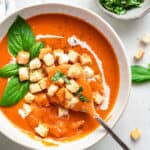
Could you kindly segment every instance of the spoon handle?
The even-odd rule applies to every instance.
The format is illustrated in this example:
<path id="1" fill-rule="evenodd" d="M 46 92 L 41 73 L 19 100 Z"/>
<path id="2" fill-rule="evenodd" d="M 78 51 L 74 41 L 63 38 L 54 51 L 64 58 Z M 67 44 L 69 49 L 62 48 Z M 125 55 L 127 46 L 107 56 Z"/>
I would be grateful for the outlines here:
<path id="1" fill-rule="evenodd" d="M 122 150 L 130 150 L 130 148 L 117 136 L 108 125 L 104 122 L 102 118 L 98 116 L 96 116 L 96 120 L 104 127 L 113 138 L 113 139 L 117 141 L 119 145 L 124 149 Z"/>

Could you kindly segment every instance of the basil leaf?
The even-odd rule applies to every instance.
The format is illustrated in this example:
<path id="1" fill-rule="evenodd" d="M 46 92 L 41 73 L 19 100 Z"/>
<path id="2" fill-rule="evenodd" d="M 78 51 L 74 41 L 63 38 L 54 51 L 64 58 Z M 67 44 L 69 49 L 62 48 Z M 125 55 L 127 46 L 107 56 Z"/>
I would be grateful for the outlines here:
<path id="1" fill-rule="evenodd" d="M 67 75 L 64 75 L 61 71 L 57 71 L 51 79 L 53 81 L 58 81 L 61 77 L 63 79 L 66 84 L 70 84 L 70 80 L 65 76 Z"/>
<path id="2" fill-rule="evenodd" d="M 20 82 L 18 77 L 17 76 L 13 76 L 15 77 L 10 78 L 9 82 L 8 82 L 4 91 L 2 97 L 0 101 L 0 106 L 10 106 L 14 105 L 20 101 L 25 95 L 28 91 L 29 87 L 29 81 L 24 82 Z"/>
<path id="3" fill-rule="evenodd" d="M 0 77 L 2 77 L 7 78 L 18 74 L 19 65 L 17 64 L 8 64 L 6 65 L 2 68 L 0 70 Z"/>
<path id="4" fill-rule="evenodd" d="M 135 83 L 141 83 L 146 81 L 150 81 L 150 69 L 148 68 L 143 67 L 138 65 L 133 65 L 135 66 L 131 66 L 132 77 L 132 81 Z"/>
<path id="5" fill-rule="evenodd" d="M 44 47 L 44 43 L 42 42 L 37 42 L 36 44 L 35 42 L 30 51 L 30 59 L 32 59 L 38 56 L 39 56 L 39 54 L 40 50 Z"/>
<path id="6" fill-rule="evenodd" d="M 18 52 L 18 51 L 23 50 L 29 51 L 34 43 L 35 43 L 35 37 L 30 26 L 27 23 L 22 17 L 18 16 L 14 23 L 11 26 L 8 32 L 8 44 L 9 52 L 14 56 L 16 56 Z"/>
<path id="7" fill-rule="evenodd" d="M 89 101 L 84 95 L 80 94 L 79 95 L 79 99 L 83 102 L 88 102 Z"/>

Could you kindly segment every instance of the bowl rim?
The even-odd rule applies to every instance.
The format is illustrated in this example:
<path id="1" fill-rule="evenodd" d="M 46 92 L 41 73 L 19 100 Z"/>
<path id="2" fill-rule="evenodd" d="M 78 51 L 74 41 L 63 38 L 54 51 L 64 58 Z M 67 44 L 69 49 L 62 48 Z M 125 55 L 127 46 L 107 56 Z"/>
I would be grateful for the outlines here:
<path id="1" fill-rule="evenodd" d="M 103 7 L 101 3 L 100 4 L 99 0 L 96 0 L 96 2 L 99 8 L 100 9 L 105 13 L 114 18 L 120 20 L 125 20 L 123 21 L 129 20 L 133 20 L 138 19 L 145 16 L 146 15 L 150 12 L 150 6 L 144 10 L 140 13 L 133 16 L 127 17 L 123 17 L 123 15 L 118 15 L 110 11 Z M 142 8 L 141 6 L 140 8 Z"/>
<path id="2" fill-rule="evenodd" d="M 73 9 L 77 9 L 91 15 L 101 21 L 109 30 L 114 36 L 117 40 L 120 45 L 123 56 L 125 59 L 125 64 L 128 77 L 126 93 L 127 93 L 125 100 L 125 101 L 122 106 L 122 110 L 119 111 L 117 115 L 114 119 L 112 124 L 108 125 L 111 127 L 109 128 L 113 128 L 119 120 L 121 117 L 128 103 L 128 99 L 131 87 L 131 73 L 129 68 L 129 64 L 127 60 L 127 56 L 124 45 L 123 44 L 121 40 L 117 34 L 111 26 L 100 16 L 94 12 L 86 8 L 84 8 L 77 6 L 73 6 L 68 4 L 54 3 L 46 3 L 42 4 L 39 4 L 33 5 L 18 9 L 11 14 L 6 17 L 0 24 L 0 28 L 4 22 L 9 20 L 12 16 L 27 9 L 30 9 L 38 7 L 51 6 L 64 7 L 68 8 L 69 7 Z M 28 143 L 26 143 L 26 144 L 20 141 L 15 140 L 10 134 L 7 134 L 7 132 L 0 128 L 0 133 L 2 133 L 6 137 L 12 141 L 18 144 L 26 147 L 29 148 L 33 149 L 33 147 Z M 101 139 L 99 138 L 94 141 L 88 142 L 90 143 L 86 143 L 86 146 L 82 148 L 84 149 L 87 148 L 98 142 Z M 107 132 L 105 130 L 104 133 L 102 137 L 100 138 L 103 139 L 107 134 Z M 81 17 L 79 16 L 78 16 L 79 18 Z M 12 122 L 11 124 L 13 125 Z M 70 15 L 69 13 L 68 15 Z M 22 134 L 24 134 L 23 132 Z M 118 97 L 117 98 L 118 100 Z"/>

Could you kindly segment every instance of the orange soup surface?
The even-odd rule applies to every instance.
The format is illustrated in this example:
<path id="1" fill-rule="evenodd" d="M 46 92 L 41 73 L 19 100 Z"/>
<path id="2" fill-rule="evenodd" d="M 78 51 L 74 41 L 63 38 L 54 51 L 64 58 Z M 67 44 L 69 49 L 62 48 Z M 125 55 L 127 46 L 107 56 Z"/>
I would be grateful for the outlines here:
<path id="1" fill-rule="evenodd" d="M 95 59 L 92 53 L 85 48 L 81 47 L 80 45 L 72 46 L 68 44 L 68 38 L 75 36 L 82 41 L 86 42 L 101 61 L 105 79 L 108 86 L 109 86 L 110 90 L 109 104 L 107 110 L 102 110 L 97 104 L 95 107 L 97 111 L 103 119 L 107 119 L 106 118 L 113 108 L 115 104 L 118 92 L 119 86 L 119 68 L 117 60 L 112 48 L 110 44 L 101 33 L 96 30 L 95 28 L 83 21 L 69 16 L 56 14 L 47 14 L 34 17 L 27 20 L 33 31 L 36 36 L 43 35 L 52 35 L 61 36 L 64 38 L 52 37 L 53 38 L 46 37 L 38 39 L 39 41 L 43 41 L 46 47 L 51 47 L 53 50 L 58 49 L 62 49 L 67 52 L 72 49 L 81 55 L 87 53 L 91 58 L 93 62 L 89 65 L 95 73 L 93 74 L 101 74 L 99 69 L 99 65 Z M 55 104 L 49 104 L 49 99 L 43 95 L 44 91 L 36 94 L 36 98 L 33 105 L 33 109 L 29 115 L 24 119 L 19 115 L 18 110 L 23 107 L 24 99 L 20 100 L 20 102 L 13 106 L 9 107 L 1 107 L 0 109 L 9 120 L 16 126 L 32 134 L 36 134 L 35 129 L 40 121 L 49 125 L 50 131 L 48 137 L 59 140 L 66 140 L 79 138 L 84 136 L 90 133 L 98 127 L 99 125 L 95 119 L 88 115 L 82 112 L 78 112 L 70 110 L 68 115 L 61 117 L 58 116 L 58 109 L 59 105 Z M 100 84 L 91 80 L 89 84 L 82 80 L 85 77 L 81 77 L 77 82 L 82 84 L 83 89 L 83 94 L 90 99 L 92 98 L 90 95 L 91 91 L 90 89 L 103 93 L 103 90 Z M 0 67 L 2 67 L 6 64 L 13 60 L 8 52 L 7 41 L 7 35 L 0 43 L 1 52 L 0 59 Z M 1 97 L 7 82 L 7 79 L 0 78 L 0 95 Z M 54 75 L 56 68 L 49 73 L 49 77 L 52 77 Z M 61 67 L 58 69 L 65 73 L 65 67 Z M 57 101 L 57 97 L 53 97 L 50 101 Z"/>

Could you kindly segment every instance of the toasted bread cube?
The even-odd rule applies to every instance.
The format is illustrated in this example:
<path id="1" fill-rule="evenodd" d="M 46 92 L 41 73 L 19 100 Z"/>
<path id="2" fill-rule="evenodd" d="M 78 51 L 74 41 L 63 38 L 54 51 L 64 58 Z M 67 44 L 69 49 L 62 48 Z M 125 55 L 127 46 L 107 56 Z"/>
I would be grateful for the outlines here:
<path id="1" fill-rule="evenodd" d="M 87 79 L 90 78 L 92 78 L 94 76 L 94 72 L 90 67 L 86 66 L 84 68 L 85 75 Z"/>
<path id="2" fill-rule="evenodd" d="M 140 38 L 140 42 L 141 42 L 146 45 L 149 44 L 150 44 L 150 34 L 146 34 L 142 35 L 142 37 Z"/>
<path id="3" fill-rule="evenodd" d="M 69 111 L 67 109 L 60 107 L 58 109 L 58 117 L 60 118 L 64 116 L 68 116 L 69 115 Z"/>
<path id="4" fill-rule="evenodd" d="M 79 88 L 79 84 L 74 80 L 70 80 L 70 84 L 67 84 L 66 87 L 69 91 L 73 93 L 77 92 L 77 91 Z"/>
<path id="5" fill-rule="evenodd" d="M 81 68 L 80 64 L 73 64 L 75 65 L 71 65 L 68 71 L 67 75 L 72 78 L 79 78 L 82 73 L 82 66 Z"/>
<path id="6" fill-rule="evenodd" d="M 76 97 L 72 97 L 72 99 L 66 102 L 66 107 L 69 108 L 73 108 L 78 102 L 79 104 L 79 99 Z"/>
<path id="7" fill-rule="evenodd" d="M 47 82 L 48 78 L 46 77 L 42 79 L 39 81 L 40 88 L 43 90 L 45 90 L 47 87 Z"/>
<path id="8" fill-rule="evenodd" d="M 37 69 L 39 70 L 31 70 L 30 73 L 30 81 L 32 82 L 36 82 L 40 80 L 44 77 L 44 73 L 43 73 L 42 69 Z"/>
<path id="9" fill-rule="evenodd" d="M 70 93 L 66 88 L 65 90 L 65 99 L 67 100 L 71 100 L 73 97 L 72 93 Z"/>
<path id="10" fill-rule="evenodd" d="M 64 50 L 62 49 L 57 49 L 53 51 L 54 56 L 56 59 L 60 57 L 60 56 L 64 54 Z"/>
<path id="11" fill-rule="evenodd" d="M 63 54 L 59 56 L 58 62 L 60 65 L 63 64 L 67 64 L 69 62 L 69 58 L 67 54 Z"/>
<path id="12" fill-rule="evenodd" d="M 95 103 L 99 105 L 102 104 L 103 100 L 104 102 L 104 97 L 98 92 L 94 92 L 92 95 L 92 97 Z"/>
<path id="13" fill-rule="evenodd" d="M 43 59 L 43 57 L 47 54 L 52 52 L 52 48 L 50 47 L 45 47 L 47 48 L 43 48 L 40 50 L 39 59 Z"/>
<path id="14" fill-rule="evenodd" d="M 79 54 L 77 52 L 73 50 L 69 50 L 68 57 L 69 57 L 69 61 L 73 63 L 77 63 L 79 56 Z"/>
<path id="15" fill-rule="evenodd" d="M 136 141 L 140 138 L 142 134 L 140 130 L 137 128 L 136 128 L 132 130 L 130 134 L 131 138 L 135 141 Z"/>
<path id="16" fill-rule="evenodd" d="M 141 60 L 143 58 L 144 54 L 144 50 L 143 49 L 139 49 L 136 53 L 134 57 L 136 61 L 137 60 Z"/>
<path id="17" fill-rule="evenodd" d="M 22 108 L 18 110 L 18 114 L 20 115 L 22 119 L 24 119 L 30 114 L 32 110 L 31 111 L 31 106 L 27 104 L 23 104 L 23 108 Z"/>
<path id="18" fill-rule="evenodd" d="M 19 70 L 19 77 L 20 81 L 24 81 L 29 80 L 29 71 L 27 67 L 20 67 Z"/>
<path id="19" fill-rule="evenodd" d="M 92 60 L 90 56 L 87 54 L 82 54 L 80 57 L 80 63 L 83 65 L 88 65 L 92 64 Z"/>
<path id="20" fill-rule="evenodd" d="M 39 84 L 37 83 L 31 83 L 29 87 L 31 93 L 37 93 L 42 91 L 42 89 L 41 89 Z"/>
<path id="21" fill-rule="evenodd" d="M 44 63 L 48 66 L 50 66 L 54 65 L 54 60 L 55 62 L 54 57 L 52 54 L 48 53 L 49 54 L 46 54 L 43 58 Z"/>
<path id="22" fill-rule="evenodd" d="M 47 136 L 49 132 L 49 128 L 47 124 L 39 123 L 39 125 L 35 128 L 35 132 L 39 135 L 44 138 L 45 137 Z"/>
<path id="23" fill-rule="evenodd" d="M 48 95 L 50 96 L 54 96 L 57 91 L 59 87 L 57 85 L 53 84 L 49 86 L 48 89 Z"/>
<path id="24" fill-rule="evenodd" d="M 28 64 L 30 57 L 30 56 L 29 52 L 25 51 L 19 51 L 16 57 L 16 62 L 19 64 L 23 65 Z"/>
<path id="25" fill-rule="evenodd" d="M 55 80 L 55 84 L 59 85 L 60 86 L 64 85 L 64 80 L 62 78 L 58 79 L 56 82 Z"/>
<path id="26" fill-rule="evenodd" d="M 46 94 L 42 92 L 42 93 L 37 94 L 34 101 L 38 106 L 42 107 L 46 107 L 50 106 L 49 98 L 48 98 L 47 94 Z"/>
<path id="27" fill-rule="evenodd" d="M 59 89 L 58 89 L 56 93 L 57 99 L 58 97 L 58 102 L 60 103 L 64 102 L 65 98 L 65 88 L 63 87 Z"/>
<path id="28" fill-rule="evenodd" d="M 35 97 L 32 93 L 28 92 L 25 96 L 24 99 L 26 103 L 30 104 L 34 101 Z"/>
<path id="29" fill-rule="evenodd" d="M 41 62 L 39 58 L 34 58 L 34 59 L 30 61 L 29 66 L 29 67 L 31 70 L 38 69 L 41 67 Z"/>

